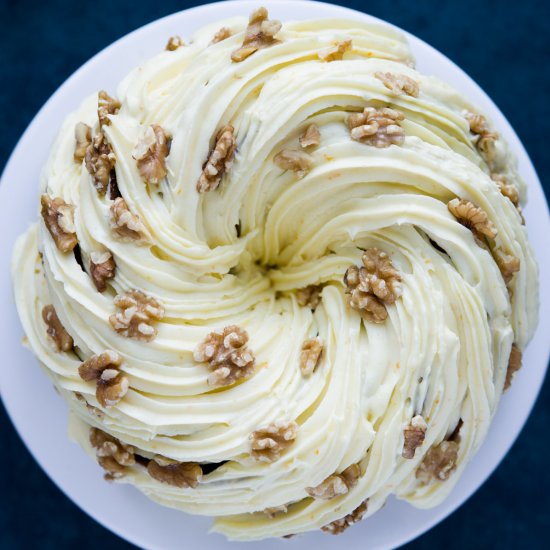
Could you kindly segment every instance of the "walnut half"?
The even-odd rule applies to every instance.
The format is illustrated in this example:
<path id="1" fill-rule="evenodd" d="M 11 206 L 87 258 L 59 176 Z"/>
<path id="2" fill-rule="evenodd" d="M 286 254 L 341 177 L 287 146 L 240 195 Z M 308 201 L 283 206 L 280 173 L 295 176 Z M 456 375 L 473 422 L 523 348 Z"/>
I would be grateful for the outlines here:
<path id="1" fill-rule="evenodd" d="M 92 142 L 87 148 L 85 156 L 85 164 L 88 171 L 92 178 L 93 185 L 98 193 L 102 198 L 105 195 L 109 185 L 110 174 L 116 162 L 116 158 L 109 143 L 106 140 L 104 135 L 101 131 L 93 138 Z"/>
<path id="2" fill-rule="evenodd" d="M 314 309 L 318 306 L 321 301 L 321 297 L 322 287 L 318 285 L 309 285 L 306 287 L 298 289 L 296 295 L 298 304 L 303 307 L 307 306 L 312 309 Z"/>
<path id="3" fill-rule="evenodd" d="M 197 182 L 196 186 L 197 192 L 203 193 L 215 190 L 219 185 L 223 176 L 231 167 L 233 162 L 236 145 L 236 140 L 234 136 L 234 128 L 230 125 L 225 125 L 217 132 L 215 146 L 210 152 L 207 160 L 203 166 L 202 172 Z"/>
<path id="4" fill-rule="evenodd" d="M 353 139 L 362 143 L 379 148 L 385 148 L 391 145 L 402 145 L 405 139 L 405 135 L 403 130 L 399 123 L 404 119 L 404 115 L 399 111 L 386 107 L 378 109 L 371 107 L 366 107 L 362 113 L 355 113 L 350 115 L 347 120 L 348 127 L 352 138 Z"/>
<path id="5" fill-rule="evenodd" d="M 480 239 L 482 235 L 491 238 L 495 238 L 498 232 L 497 229 L 484 210 L 469 201 L 464 199 L 454 198 L 448 204 L 448 209 L 458 222 L 471 230 Z"/>
<path id="6" fill-rule="evenodd" d="M 157 455 L 147 464 L 147 470 L 150 476 L 160 482 L 180 488 L 196 488 L 202 478 L 202 469 L 199 464 L 190 462 L 179 462 Z"/>
<path id="7" fill-rule="evenodd" d="M 62 199 L 58 197 L 52 199 L 48 194 L 42 194 L 41 199 L 41 214 L 45 224 L 56 245 L 57 249 L 64 253 L 72 251 L 78 243 L 74 221 L 74 206 L 68 204 Z"/>
<path id="8" fill-rule="evenodd" d="M 166 157 L 169 155 L 171 143 L 171 137 L 159 124 L 154 124 L 147 127 L 140 137 L 137 144 L 132 153 L 133 158 L 137 161 L 137 165 L 140 175 L 144 182 L 151 184 L 158 184 L 167 176 Z"/>
<path id="9" fill-rule="evenodd" d="M 54 305 L 46 305 L 42 311 L 42 317 L 47 326 L 47 333 L 53 341 L 58 351 L 62 351 L 67 352 L 72 350 L 74 345 L 73 339 L 63 326 L 60 321 L 53 306 Z"/>
<path id="10" fill-rule="evenodd" d="M 424 419 L 420 414 L 412 418 L 410 423 L 404 430 L 404 446 L 402 452 L 402 457 L 408 459 L 414 458 L 416 449 L 422 445 L 424 441 L 427 428 L 427 425 Z"/>
<path id="11" fill-rule="evenodd" d="M 368 498 L 350 513 L 340 520 L 336 520 L 320 528 L 325 532 L 335 535 L 341 534 L 343 532 L 352 525 L 362 520 L 368 509 Z"/>
<path id="12" fill-rule="evenodd" d="M 90 256 L 90 271 L 92 280 L 96 288 L 100 292 L 104 292 L 107 287 L 107 281 L 115 277 L 116 267 L 115 261 L 112 255 L 108 250 L 104 252 L 92 252 Z"/>
<path id="13" fill-rule="evenodd" d="M 338 496 L 348 493 L 351 489 L 357 485 L 358 480 L 361 475 L 361 471 L 358 464 L 352 464 L 340 473 L 331 475 L 318 485 L 314 487 L 305 488 L 308 495 L 314 498 L 324 500 L 330 500 Z"/>
<path id="14" fill-rule="evenodd" d="M 269 463 L 274 462 L 280 458 L 282 452 L 294 442 L 297 436 L 298 426 L 295 422 L 279 421 L 270 424 L 255 431 L 250 435 L 251 443 L 251 455 L 255 460 Z"/>
<path id="15" fill-rule="evenodd" d="M 515 273 L 517 273 L 520 269 L 520 259 L 515 256 L 510 254 L 506 254 L 501 248 L 498 247 L 492 250 L 493 256 L 498 267 L 502 275 L 504 281 L 507 285 L 511 281 Z"/>
<path id="16" fill-rule="evenodd" d="M 103 469 L 107 472 L 105 476 L 107 480 L 123 477 L 127 471 L 126 466 L 132 466 L 136 463 L 133 446 L 125 445 L 117 439 L 97 428 L 91 427 L 89 435 L 90 444 L 96 451 L 98 462 Z"/>
<path id="17" fill-rule="evenodd" d="M 246 345 L 249 339 L 248 334 L 244 329 L 234 325 L 230 325 L 221 330 L 216 330 L 208 334 L 205 338 L 194 350 L 194 360 L 198 362 L 206 362 L 212 371 L 208 378 L 208 385 L 215 387 L 227 386 L 249 376 L 254 372 L 255 358 L 253 353 Z"/>

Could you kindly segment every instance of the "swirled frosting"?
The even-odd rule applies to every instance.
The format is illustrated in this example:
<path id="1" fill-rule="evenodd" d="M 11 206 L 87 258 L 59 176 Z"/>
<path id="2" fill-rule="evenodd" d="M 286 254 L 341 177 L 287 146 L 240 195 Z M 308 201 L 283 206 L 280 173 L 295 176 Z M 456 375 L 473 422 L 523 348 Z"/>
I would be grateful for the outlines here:
<path id="1" fill-rule="evenodd" d="M 526 346 L 537 323 L 537 270 L 519 208 L 527 193 L 507 146 L 463 95 L 438 79 L 418 73 L 404 36 L 389 27 L 352 20 L 322 20 L 258 24 L 268 43 L 231 57 L 244 43 L 248 20 L 237 18 L 201 29 L 186 46 L 180 39 L 130 73 L 117 88 L 117 105 L 103 112 L 100 127 L 95 95 L 64 121 L 41 180 L 42 193 L 74 208 L 74 224 L 62 222 L 59 231 L 76 236 L 77 248 L 63 252 L 43 218 L 18 240 L 13 261 L 16 302 L 30 346 L 70 407 L 71 433 L 93 457 L 98 450 L 88 438 L 91 426 L 138 458 L 121 463 L 116 481 L 130 483 L 159 503 L 191 513 L 215 516 L 214 529 L 234 539 L 255 539 L 301 533 L 323 527 L 333 533 L 377 511 L 392 494 L 419 507 L 432 507 L 445 498 L 484 439 L 505 385 L 510 357 Z M 230 326 L 246 331 L 253 364 L 247 363 L 247 375 L 223 385 L 212 384 L 212 367 L 196 348 L 214 331 Z M 76 124 L 89 125 L 92 139 L 102 132 L 111 156 L 117 193 L 99 193 L 83 153 L 74 162 Z M 153 299 L 160 309 L 143 320 L 146 339 L 114 328 L 117 298 L 134 289 Z M 94 371 L 83 379 L 81 365 L 108 350 L 118 355 L 115 374 L 122 374 L 128 385 L 115 400 L 99 402 Z M 158 182 L 144 177 L 138 160 L 155 146 L 150 128 L 161 128 L 168 141 L 164 169 Z M 283 425 L 291 432 L 277 456 L 264 461 L 252 447 L 261 428 Z M 201 466 L 195 483 L 179 485 L 151 474 L 149 462 L 162 456 L 161 464 Z M 362 262 L 363 253 L 383 253 L 400 283 L 391 301 L 381 297 L 389 282 Z M 113 198 L 119 194 L 145 239 L 124 238 L 113 229 Z M 220 165 L 213 156 L 221 128 L 231 126 L 235 148 Z M 60 350 L 44 310 L 49 305 L 72 340 Z M 98 288 L 91 275 L 91 264 L 111 256 L 116 267 Z M 217 187 L 199 193 L 197 185 L 210 159 L 219 169 Z M 323 351 L 303 368 L 303 343 L 316 338 Z M 366 316 L 361 300 L 369 297 L 386 318 Z M 318 296 L 314 303 L 297 299 L 308 286 Z M 309 145 L 299 140 L 308 130 L 319 135 Z M 351 265 L 362 280 L 356 288 L 349 281 Z M 451 207 L 458 198 L 466 210 Z M 377 115 L 394 116 L 389 124 Z"/>

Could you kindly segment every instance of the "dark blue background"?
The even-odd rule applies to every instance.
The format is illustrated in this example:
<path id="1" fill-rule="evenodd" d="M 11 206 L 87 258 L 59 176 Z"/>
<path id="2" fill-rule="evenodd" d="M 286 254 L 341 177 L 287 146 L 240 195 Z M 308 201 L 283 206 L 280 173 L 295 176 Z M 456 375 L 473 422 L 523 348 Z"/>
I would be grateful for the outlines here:
<path id="1" fill-rule="evenodd" d="M 549 152 L 548 98 L 549 93 L 550 5 L 548 1 L 495 1 L 469 0 L 453 1 L 370 0 L 335 2 L 376 15 L 417 35 L 447 55 L 475 79 L 503 111 L 525 145 L 548 192 Z M 93 55 L 119 37 L 157 18 L 205 2 L 126 0 L 0 0 L 0 170 L 4 166 L 15 143 L 38 109 L 66 78 Z M 440 525 L 406 547 L 411 550 L 441 548 L 448 550 L 469 548 L 530 549 L 548 548 L 550 544 L 550 482 L 548 473 L 550 410 L 550 387 L 547 379 L 530 419 L 512 450 L 486 484 L 460 509 Z M 24 447 L 1 408 L 0 413 L 1 455 L 0 480 L 0 549 L 36 548 L 41 549 L 125 549 L 131 547 L 98 525 L 61 494 L 38 467 Z"/>

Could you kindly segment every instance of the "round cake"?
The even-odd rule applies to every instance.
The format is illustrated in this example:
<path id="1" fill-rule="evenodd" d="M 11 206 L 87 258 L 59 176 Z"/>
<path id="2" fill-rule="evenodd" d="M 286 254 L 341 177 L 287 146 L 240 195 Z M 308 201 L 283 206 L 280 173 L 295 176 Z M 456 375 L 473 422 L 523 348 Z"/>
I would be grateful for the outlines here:
<path id="1" fill-rule="evenodd" d="M 279 23 L 261 7 L 249 15 L 204 27 L 189 40 L 171 36 L 165 48 L 129 74 L 116 90 L 98 91 L 64 121 L 42 175 L 39 222 L 18 240 L 12 264 L 16 301 L 28 344 L 70 408 L 69 433 L 101 466 L 106 480 L 132 484 L 156 502 L 194 514 L 214 516 L 214 530 L 240 540 L 294 535 L 319 529 L 335 535 L 380 509 L 391 495 L 422 508 L 437 505 L 448 495 L 485 437 L 502 394 L 521 365 L 521 354 L 537 326 L 537 269 L 521 214 L 527 191 L 506 144 L 483 113 L 449 85 L 418 72 L 405 38 L 391 27 L 342 18 Z"/>

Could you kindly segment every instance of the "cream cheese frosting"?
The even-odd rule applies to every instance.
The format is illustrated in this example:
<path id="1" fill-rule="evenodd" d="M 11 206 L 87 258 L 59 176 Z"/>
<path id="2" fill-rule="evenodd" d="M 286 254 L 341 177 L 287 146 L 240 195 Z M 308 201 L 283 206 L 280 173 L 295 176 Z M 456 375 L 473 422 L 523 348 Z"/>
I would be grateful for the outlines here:
<path id="1" fill-rule="evenodd" d="M 421 508 L 435 506 L 447 496 L 485 437 L 505 386 L 512 349 L 524 350 L 537 324 L 538 292 L 537 268 L 518 206 L 526 201 L 526 188 L 506 143 L 491 130 L 479 130 L 469 117 L 480 110 L 443 81 L 418 73 L 404 36 L 388 26 L 343 19 L 284 22 L 269 45 L 236 62 L 230 57 L 244 42 L 247 18 L 236 18 L 200 29 L 185 46 L 181 40 L 132 71 L 117 88 L 118 104 L 99 127 L 96 94 L 65 119 L 42 175 L 41 192 L 73 206 L 77 249 L 62 252 L 42 219 L 19 239 L 12 257 L 16 303 L 30 347 L 70 407 L 70 434 L 95 458 L 89 428 L 97 427 L 141 458 L 123 467 L 118 481 L 132 484 L 156 502 L 191 513 L 215 516 L 214 530 L 241 541 L 297 534 L 321 528 L 334 533 L 380 509 L 391 494 Z M 112 230 L 112 195 L 98 193 L 84 159 L 75 163 L 75 127 L 83 121 L 94 137 L 102 130 L 112 152 L 118 192 L 143 230 L 144 242 L 123 239 Z M 364 250 L 384 251 L 400 278 L 395 301 L 382 303 L 388 318 L 374 323 L 352 304 L 343 278 L 350 266 L 360 266 Z M 245 329 L 254 361 L 250 374 L 227 386 L 212 387 L 208 363 L 196 360 L 196 349 L 209 333 L 229 326 Z M 163 313 L 148 324 L 149 339 L 128 337 L 112 327 L 117 297 L 135 288 L 156 301 Z M 81 363 L 112 349 L 122 360 L 114 370 L 127 380 L 128 391 L 112 405 L 98 402 L 95 381 L 81 378 Z M 376 146 L 351 137 L 349 115 L 388 107 L 403 115 L 392 127 L 397 136 L 390 146 Z M 196 185 L 216 144 L 219 130 L 231 125 L 237 148 L 216 189 L 199 193 Z M 274 462 L 258 461 L 251 450 L 251 433 L 274 423 L 293 423 L 297 431 Z M 200 464 L 203 472 L 196 486 L 178 486 L 152 477 L 146 465 L 155 455 L 175 463 Z M 158 183 L 144 181 L 137 158 L 151 150 L 154 124 L 171 140 L 164 175 Z M 48 334 L 42 311 L 50 304 L 73 342 L 72 350 L 59 351 Z M 448 204 L 456 198 L 466 201 L 494 230 L 494 237 L 481 236 L 471 219 L 459 219 Z M 314 370 L 306 375 L 299 368 L 303 343 L 315 337 L 323 346 Z M 91 264 L 112 257 L 116 268 L 100 293 L 91 276 Z M 276 157 L 285 150 L 298 151 L 307 166 L 303 173 L 281 167 Z M 313 285 L 321 295 L 318 305 L 300 303 L 298 291 Z M 313 490 L 327 480 L 339 487 L 333 498 L 319 498 Z M 299 139 L 313 124 L 319 130 L 318 143 L 301 148 Z M 411 433 L 418 435 L 411 458 L 403 457 Z M 515 259 L 515 268 L 507 274 L 498 254 Z M 451 463 L 437 458 L 446 447 L 456 451 Z M 519 196 L 514 202 L 504 193 L 502 181 Z M 356 476 L 347 484 L 344 471 L 354 465 Z M 391 86 L 396 77 L 414 87 Z M 226 39 L 211 43 L 220 27 Z M 334 60 L 325 59 L 343 43 Z M 489 140 L 490 153 L 480 142 Z"/>

